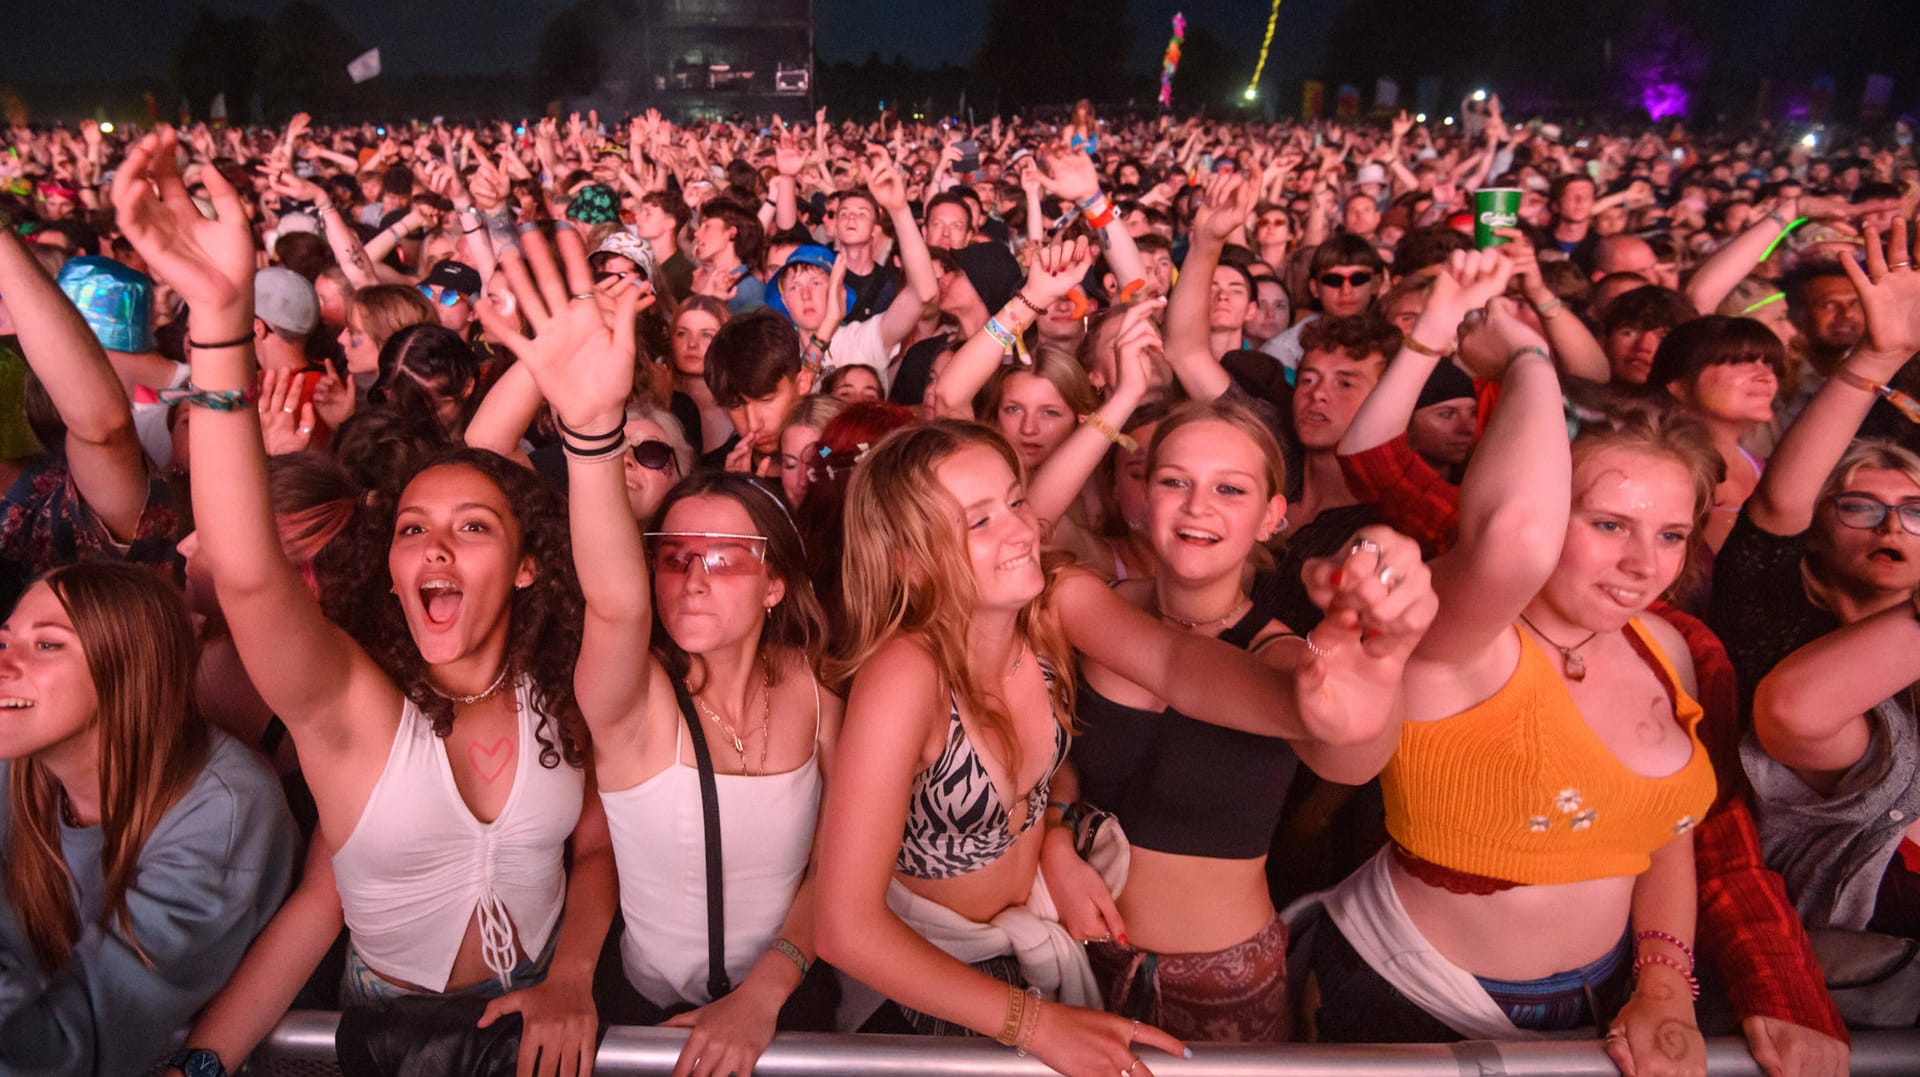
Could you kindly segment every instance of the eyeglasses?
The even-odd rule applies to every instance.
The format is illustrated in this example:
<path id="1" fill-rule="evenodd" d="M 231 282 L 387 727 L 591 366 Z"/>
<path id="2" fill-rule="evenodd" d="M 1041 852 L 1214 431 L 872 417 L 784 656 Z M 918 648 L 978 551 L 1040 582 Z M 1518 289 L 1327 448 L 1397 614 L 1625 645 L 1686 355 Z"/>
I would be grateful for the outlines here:
<path id="1" fill-rule="evenodd" d="M 1844 494 L 1834 498 L 1833 503 L 1837 517 L 1842 524 L 1855 529 L 1870 530 L 1879 529 L 1889 512 L 1895 513 L 1903 529 L 1912 535 L 1920 535 L 1920 502 L 1909 502 L 1894 506 L 1864 495 Z"/>
<path id="2" fill-rule="evenodd" d="M 431 302 L 446 308 L 453 308 L 464 296 L 459 292 L 421 283 L 416 289 Z"/>
<path id="3" fill-rule="evenodd" d="M 635 462 L 641 467 L 655 471 L 666 471 L 675 467 L 676 463 L 673 448 L 667 443 L 657 439 L 646 439 L 630 444 L 630 451 Z"/>
<path id="4" fill-rule="evenodd" d="M 708 532 L 649 532 L 644 535 L 653 569 L 658 574 L 690 574 L 695 563 L 703 564 L 708 576 L 750 576 L 759 574 L 763 569 L 768 540 L 766 536 Z"/>
<path id="5" fill-rule="evenodd" d="M 1319 284 L 1326 288 L 1341 288 L 1346 287 L 1357 288 L 1364 287 L 1373 281 L 1375 274 L 1371 271 L 1355 271 L 1345 274 L 1334 272 L 1323 273 L 1317 277 Z"/>

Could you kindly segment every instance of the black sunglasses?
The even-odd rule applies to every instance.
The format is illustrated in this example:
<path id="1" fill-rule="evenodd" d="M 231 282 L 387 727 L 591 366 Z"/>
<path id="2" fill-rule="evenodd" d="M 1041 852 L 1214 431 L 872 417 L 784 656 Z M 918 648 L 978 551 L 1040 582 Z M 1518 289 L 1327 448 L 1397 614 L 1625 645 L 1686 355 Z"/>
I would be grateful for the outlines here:
<path id="1" fill-rule="evenodd" d="M 643 468 L 656 471 L 665 471 L 675 466 L 674 451 L 668 443 L 657 439 L 647 439 L 630 445 L 630 451 L 636 463 Z"/>
<path id="2" fill-rule="evenodd" d="M 1363 287 L 1372 282 L 1374 275 L 1372 271 L 1357 271 L 1346 274 L 1331 272 L 1321 274 L 1316 280 L 1324 287 L 1329 288 L 1352 287 L 1356 288 Z"/>

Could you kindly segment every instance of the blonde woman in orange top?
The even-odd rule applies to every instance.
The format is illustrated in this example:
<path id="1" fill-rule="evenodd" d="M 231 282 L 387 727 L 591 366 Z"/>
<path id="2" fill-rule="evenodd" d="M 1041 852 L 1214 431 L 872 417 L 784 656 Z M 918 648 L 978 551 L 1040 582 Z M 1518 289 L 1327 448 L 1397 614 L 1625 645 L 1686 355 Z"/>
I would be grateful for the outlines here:
<path id="1" fill-rule="evenodd" d="M 1382 776 L 1392 846 L 1330 894 L 1310 959 L 1321 990 L 1318 1031 L 1322 1039 L 1509 1039 L 1595 1024 L 1622 1071 L 1641 1077 L 1705 1073 L 1705 1049 L 1693 1012 L 1694 875 L 1691 828 L 1713 801 L 1713 771 L 1693 729 L 1700 715 L 1688 651 L 1677 631 L 1646 609 L 1678 580 L 1712 500 L 1717 458 L 1703 428 L 1658 416 L 1583 435 L 1569 448 L 1557 376 L 1542 338 L 1519 322 L 1502 294 L 1511 269 L 1496 252 L 1457 253 L 1411 336 L 1422 347 L 1450 347 L 1438 328 L 1491 301 L 1477 349 L 1507 358 L 1500 402 L 1462 487 L 1458 544 L 1432 565 L 1442 611 L 1407 667 L 1401 744 Z"/>

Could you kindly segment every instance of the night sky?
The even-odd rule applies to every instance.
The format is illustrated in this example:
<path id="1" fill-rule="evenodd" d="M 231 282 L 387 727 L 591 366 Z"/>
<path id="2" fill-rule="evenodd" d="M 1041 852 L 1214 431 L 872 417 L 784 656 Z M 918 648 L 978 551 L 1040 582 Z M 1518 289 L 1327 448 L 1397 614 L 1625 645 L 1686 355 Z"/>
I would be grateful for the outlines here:
<path id="1" fill-rule="evenodd" d="M 284 5 L 278 0 L 97 0 L 93 2 L 10 2 L 0 40 L 0 80 L 77 81 L 166 73 L 172 50 L 194 13 L 203 3 L 218 13 L 271 15 Z M 386 71 L 392 74 L 530 69 L 542 29 L 570 0 L 322 0 L 367 47 L 380 47 Z M 816 48 L 825 59 L 859 61 L 873 51 L 888 59 L 897 53 L 918 65 L 969 61 L 982 39 L 987 0 L 816 0 Z M 1177 6 L 1194 26 L 1205 26 L 1244 56 L 1249 75 L 1268 7 L 1260 0 L 1126 0 L 1134 35 L 1134 66 L 1144 70 L 1156 66 Z M 1269 70 L 1277 75 L 1310 66 L 1337 0 L 1285 0 Z M 1062 29 L 1063 38 L 1086 29 Z"/>

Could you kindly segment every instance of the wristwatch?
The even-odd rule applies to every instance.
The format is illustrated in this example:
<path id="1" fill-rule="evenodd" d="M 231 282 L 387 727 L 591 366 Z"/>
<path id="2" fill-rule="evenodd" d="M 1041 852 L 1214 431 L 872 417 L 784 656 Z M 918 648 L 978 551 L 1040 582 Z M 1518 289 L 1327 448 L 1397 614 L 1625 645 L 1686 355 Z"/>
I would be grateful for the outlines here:
<path id="1" fill-rule="evenodd" d="M 181 1048 L 168 1059 L 168 1066 L 179 1070 L 187 1077 L 229 1077 L 218 1055 L 213 1050 Z"/>

